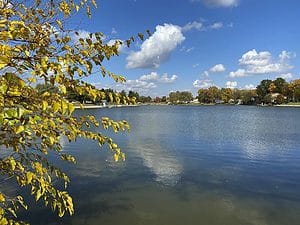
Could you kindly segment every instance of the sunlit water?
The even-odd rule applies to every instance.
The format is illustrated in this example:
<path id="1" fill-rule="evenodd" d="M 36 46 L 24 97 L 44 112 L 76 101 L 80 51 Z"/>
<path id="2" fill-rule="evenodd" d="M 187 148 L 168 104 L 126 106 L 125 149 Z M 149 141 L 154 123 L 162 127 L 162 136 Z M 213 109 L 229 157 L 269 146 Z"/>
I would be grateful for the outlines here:
<path id="1" fill-rule="evenodd" d="M 71 184 L 69 191 L 73 197 L 75 206 L 75 216 L 59 218 L 41 205 L 36 206 L 32 205 L 30 210 L 21 216 L 35 225 L 59 224 L 114 225 L 180 225 L 184 224 L 223 225 L 300 225 L 300 109 L 290 108 L 249 107 L 243 106 L 203 106 L 199 107 L 171 106 L 144 106 L 126 108 L 87 110 L 86 112 L 78 111 L 78 114 L 88 113 L 96 116 L 107 115 L 116 120 L 125 119 L 131 123 L 132 132 L 113 136 L 120 146 L 127 153 L 127 161 L 119 163 L 113 162 L 112 156 L 107 148 L 99 149 L 97 144 L 82 140 L 73 143 L 63 142 L 64 150 L 77 156 L 77 165 L 61 165 L 71 175 Z"/>

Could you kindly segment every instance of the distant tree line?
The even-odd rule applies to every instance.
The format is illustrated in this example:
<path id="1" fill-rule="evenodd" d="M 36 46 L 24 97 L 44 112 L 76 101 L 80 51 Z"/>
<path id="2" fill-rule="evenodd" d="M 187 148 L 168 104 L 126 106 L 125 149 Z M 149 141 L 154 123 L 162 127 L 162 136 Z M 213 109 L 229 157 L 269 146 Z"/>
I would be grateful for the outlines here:
<path id="1" fill-rule="evenodd" d="M 175 92 L 171 92 L 169 95 L 169 101 L 174 104 L 177 103 L 188 103 L 193 100 L 193 96 L 191 92 L 187 91 L 183 91 L 181 92 L 177 91 Z"/>
<path id="2" fill-rule="evenodd" d="M 265 79 L 261 81 L 259 85 L 254 90 L 223 88 L 219 88 L 215 86 L 207 88 L 199 89 L 196 97 L 200 103 L 211 104 L 219 103 L 232 104 L 242 104 L 246 105 L 259 104 L 281 104 L 291 102 L 300 102 L 300 79 L 289 82 L 282 78 L 278 78 L 274 80 Z M 187 91 L 176 91 L 172 92 L 167 96 L 157 97 L 153 98 L 149 96 L 145 96 L 141 95 L 137 92 L 130 90 L 128 93 L 124 90 L 118 92 L 112 89 L 100 89 L 105 95 L 105 99 L 106 103 L 110 103 L 114 101 L 110 96 L 117 93 L 122 97 L 134 98 L 136 102 L 145 103 L 161 103 L 182 104 L 191 102 L 194 98 L 191 92 Z M 82 103 L 90 102 L 94 104 L 98 104 L 104 101 L 97 98 L 94 100 L 87 95 L 81 94 L 67 89 L 67 99 L 70 101 L 76 101 Z M 41 94 L 47 91 L 50 92 L 60 92 L 58 88 L 50 84 L 38 84 L 36 87 Z"/>
<path id="3" fill-rule="evenodd" d="M 289 82 L 282 78 L 278 78 L 274 80 L 262 80 L 256 88 L 252 90 L 245 90 L 225 88 L 219 88 L 215 86 L 204 89 L 199 89 L 197 98 L 200 103 L 238 103 L 247 105 L 256 104 L 281 104 L 291 102 L 300 102 L 300 79 Z"/>
<path id="4" fill-rule="evenodd" d="M 252 104 L 255 102 L 256 94 L 255 90 L 244 90 L 225 88 L 221 88 L 221 89 L 215 86 L 213 86 L 206 89 L 199 89 L 197 98 L 200 103 L 204 103 L 208 104 L 215 103 L 235 103 Z"/>

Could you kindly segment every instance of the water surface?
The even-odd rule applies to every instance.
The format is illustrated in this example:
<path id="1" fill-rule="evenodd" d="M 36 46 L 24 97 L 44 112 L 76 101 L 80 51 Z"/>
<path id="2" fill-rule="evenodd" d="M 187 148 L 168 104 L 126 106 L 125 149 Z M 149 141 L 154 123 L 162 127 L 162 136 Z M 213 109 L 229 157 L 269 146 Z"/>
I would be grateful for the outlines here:
<path id="1" fill-rule="evenodd" d="M 144 106 L 138 107 L 87 110 L 75 112 L 79 114 L 92 114 L 97 117 L 108 115 L 115 120 L 126 119 L 131 123 L 132 132 L 119 135 L 112 134 L 115 140 L 127 155 L 127 161 L 119 163 L 113 162 L 112 156 L 107 148 L 99 149 L 97 144 L 89 141 L 79 140 L 74 143 L 63 142 L 64 151 L 71 153 L 77 157 L 77 165 L 61 165 L 71 176 L 71 185 L 69 189 L 75 204 L 75 215 L 61 219 L 51 213 L 48 209 L 38 206 L 25 213 L 22 217 L 29 218 L 32 224 L 47 224 L 128 225 L 163 225 L 167 224 L 178 225 L 186 224 L 221 225 L 280 225 L 284 224 L 295 225 L 300 222 L 300 109 L 292 108 L 251 107 L 243 106 Z"/>

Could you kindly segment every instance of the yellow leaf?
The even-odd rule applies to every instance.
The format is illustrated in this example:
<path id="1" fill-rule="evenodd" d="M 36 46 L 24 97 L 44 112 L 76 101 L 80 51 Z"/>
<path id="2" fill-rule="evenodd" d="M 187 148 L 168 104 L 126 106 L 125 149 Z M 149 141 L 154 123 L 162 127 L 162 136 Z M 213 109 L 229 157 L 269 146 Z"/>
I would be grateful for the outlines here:
<path id="1" fill-rule="evenodd" d="M 95 0 L 91 0 L 91 1 L 95 8 L 96 7 L 97 9 L 97 4 Z"/>
<path id="2" fill-rule="evenodd" d="M 5 20 L 0 20 L 0 28 L 5 28 L 7 23 L 7 22 L 6 18 Z"/>
<path id="3" fill-rule="evenodd" d="M 55 122 L 52 120 L 50 120 L 49 123 L 51 128 L 54 129 L 55 127 Z"/>
<path id="4" fill-rule="evenodd" d="M 41 65 L 42 69 L 46 71 L 48 68 L 48 57 L 46 56 L 44 56 L 41 61 Z"/>
<path id="5" fill-rule="evenodd" d="M 16 163 L 14 158 L 10 157 L 9 158 L 9 163 L 10 165 L 12 170 L 15 170 L 16 166 Z"/>
<path id="6" fill-rule="evenodd" d="M 111 145 L 112 149 L 116 149 L 118 147 L 117 144 L 114 143 Z"/>
<path id="7" fill-rule="evenodd" d="M 65 212 L 64 210 L 60 208 L 59 211 L 59 215 L 58 213 L 59 217 L 63 217 L 63 216 Z"/>
<path id="8" fill-rule="evenodd" d="M 16 130 L 16 134 L 18 134 L 22 132 L 23 130 L 24 132 L 24 126 L 19 126 Z"/>
<path id="9" fill-rule="evenodd" d="M 65 114 L 67 109 L 68 109 L 68 107 L 67 103 L 63 100 L 61 102 L 61 106 L 62 114 Z"/>
<path id="10" fill-rule="evenodd" d="M 69 103 L 68 106 L 69 115 L 71 115 L 75 109 L 74 105 L 71 103 Z"/>
<path id="11" fill-rule="evenodd" d="M 7 219 L 2 217 L 0 220 L 0 224 L 7 225 L 8 223 Z"/>
<path id="12" fill-rule="evenodd" d="M 11 208 L 6 209 L 16 218 L 17 218 L 17 216 L 15 210 L 14 210 Z"/>
<path id="13" fill-rule="evenodd" d="M 119 155 L 115 153 L 114 155 L 114 159 L 117 163 L 119 159 Z"/>
<path id="14" fill-rule="evenodd" d="M 37 161 L 34 165 L 36 172 L 40 174 L 43 174 L 43 168 L 41 163 L 38 162 Z"/>
<path id="15" fill-rule="evenodd" d="M 125 153 L 121 153 L 122 160 L 125 161 L 126 159 L 126 157 Z"/>
<path id="16" fill-rule="evenodd" d="M 108 95 L 109 95 L 110 102 L 114 102 L 113 96 L 111 92 L 110 91 Z"/>
<path id="17" fill-rule="evenodd" d="M 60 20 L 56 20 L 56 22 L 60 28 L 61 29 L 63 29 L 63 26 L 61 21 Z"/>
<path id="18" fill-rule="evenodd" d="M 4 202 L 5 200 L 5 198 L 3 194 L 1 192 L 0 195 L 0 202 Z"/>
<path id="19" fill-rule="evenodd" d="M 58 112 L 61 108 L 61 104 L 57 102 L 56 101 L 53 105 L 53 111 L 54 113 Z"/>
<path id="20" fill-rule="evenodd" d="M 31 183 L 33 177 L 33 173 L 31 172 L 27 172 L 26 175 L 27 180 L 28 184 Z"/>
<path id="21" fill-rule="evenodd" d="M 36 201 L 38 201 L 42 195 L 41 191 L 39 189 L 36 193 Z"/>
<path id="22" fill-rule="evenodd" d="M 59 86 L 60 91 L 64 94 L 66 94 L 66 87 L 64 85 L 60 85 L 60 88 Z"/>
<path id="23" fill-rule="evenodd" d="M 50 136 L 49 139 L 50 144 L 53 145 L 55 140 L 54 137 Z"/>
<path id="24" fill-rule="evenodd" d="M 43 101 L 42 104 L 42 108 L 44 112 L 46 110 L 48 106 L 48 102 L 47 101 Z"/>
<path id="25" fill-rule="evenodd" d="M 7 64 L 8 63 L 0 62 L 0 69 L 4 68 Z"/>

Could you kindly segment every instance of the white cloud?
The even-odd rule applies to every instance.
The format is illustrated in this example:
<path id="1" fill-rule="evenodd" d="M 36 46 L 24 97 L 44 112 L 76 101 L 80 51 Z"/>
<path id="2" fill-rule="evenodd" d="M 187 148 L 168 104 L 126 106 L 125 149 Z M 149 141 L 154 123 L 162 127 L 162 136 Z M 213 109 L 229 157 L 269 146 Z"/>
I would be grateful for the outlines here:
<path id="1" fill-rule="evenodd" d="M 222 28 L 223 27 L 223 23 L 221 22 L 217 22 L 213 24 L 209 27 L 212 29 L 217 30 Z"/>
<path id="2" fill-rule="evenodd" d="M 154 83 L 150 82 L 150 83 L 144 81 L 136 80 L 129 80 L 126 82 L 126 86 L 134 89 L 136 88 L 151 89 L 157 87 Z"/>
<path id="3" fill-rule="evenodd" d="M 233 7 L 238 5 L 239 1 L 240 0 L 202 0 L 207 6 L 214 7 Z M 198 0 L 191 0 L 194 1 L 200 1 Z"/>
<path id="4" fill-rule="evenodd" d="M 217 73 L 222 72 L 226 70 L 225 66 L 222 64 L 217 64 L 215 65 L 208 70 L 204 71 L 201 75 L 204 79 L 202 80 L 207 80 L 209 77 L 211 72 L 212 73 Z"/>
<path id="5" fill-rule="evenodd" d="M 181 43 L 185 40 L 180 27 L 175 25 L 169 24 L 160 25 L 156 26 L 156 31 L 146 40 L 142 43 L 140 51 L 130 53 L 127 59 L 127 63 L 126 67 L 130 69 L 139 68 L 158 68 L 162 62 L 167 61 L 172 51 Z"/>
<path id="6" fill-rule="evenodd" d="M 254 67 L 249 67 L 247 71 L 248 74 L 262 74 L 273 73 L 277 73 L 284 72 L 292 68 L 287 65 L 285 67 L 285 65 L 277 63 L 273 63 L 275 64 L 270 64 L 263 66 L 259 67 L 253 66 Z"/>
<path id="7" fill-rule="evenodd" d="M 189 31 L 195 29 L 199 31 L 204 29 L 204 24 L 202 22 L 194 21 L 192 22 L 190 22 L 183 26 L 181 29 L 183 32 Z"/>
<path id="8" fill-rule="evenodd" d="M 249 85 L 245 85 L 244 89 L 249 90 L 253 90 L 257 88 L 252 84 L 247 84 Z"/>
<path id="9" fill-rule="evenodd" d="M 246 70 L 244 69 L 238 69 L 238 70 L 230 72 L 229 75 L 229 77 L 242 77 L 247 76 Z"/>
<path id="10" fill-rule="evenodd" d="M 216 65 L 209 69 L 209 71 L 213 73 L 224 72 L 226 69 L 224 65 L 222 64 L 216 64 Z"/>
<path id="11" fill-rule="evenodd" d="M 237 82 L 235 81 L 227 81 L 225 85 L 226 85 L 227 88 L 229 88 L 233 89 L 237 87 Z"/>
<path id="12" fill-rule="evenodd" d="M 192 30 L 202 31 L 213 30 L 217 30 L 223 28 L 224 26 L 222 22 L 216 22 L 210 25 L 209 24 L 205 24 L 204 21 L 193 21 L 188 23 L 182 27 L 181 28 L 182 32 L 186 32 Z"/>
<path id="13" fill-rule="evenodd" d="M 293 68 L 294 67 L 290 65 L 289 60 L 294 57 L 295 57 L 295 54 L 285 51 L 283 51 L 279 54 L 278 59 L 274 60 L 270 52 L 266 51 L 258 52 L 254 49 L 250 51 L 249 51 L 242 56 L 239 60 L 239 65 L 243 66 L 245 68 L 239 69 L 236 71 L 230 72 L 229 76 L 232 77 L 239 77 L 250 76 L 256 74 L 279 73 L 283 73 Z"/>
<path id="14" fill-rule="evenodd" d="M 153 91 L 152 90 L 162 85 L 163 84 L 168 84 L 173 83 L 177 80 L 178 76 L 176 75 L 168 76 L 167 72 L 160 76 L 157 72 L 152 72 L 149 74 L 142 75 L 139 79 L 132 80 L 128 80 L 124 83 L 119 83 L 109 88 L 113 88 L 118 90 L 119 91 L 123 90 L 128 91 L 133 90 L 131 91 L 136 91 L 141 94 L 147 94 L 151 89 L 151 93 L 153 93 Z"/>
<path id="15" fill-rule="evenodd" d="M 242 65 L 259 66 L 265 66 L 269 64 L 270 64 L 271 58 L 271 53 L 266 51 L 261 52 L 257 53 L 258 52 L 254 49 L 250 51 L 249 51 L 243 55 L 241 59 L 239 59 L 239 64 Z"/>
<path id="16" fill-rule="evenodd" d="M 183 32 L 189 31 L 194 29 L 200 31 L 210 29 L 219 29 L 223 27 L 223 22 L 217 22 L 211 25 L 206 26 L 201 22 L 197 21 L 193 21 L 188 23 L 182 27 L 175 25 L 171 24 L 167 24 L 161 25 L 156 26 L 156 31 L 147 39 L 141 44 L 139 51 L 131 52 L 126 59 L 127 61 L 126 68 L 130 69 L 143 68 L 157 68 L 164 62 L 168 60 L 172 51 L 176 49 L 176 47 L 182 43 L 185 39 Z M 193 47 L 189 48 L 183 47 L 181 51 L 189 52 L 195 49 Z"/>
<path id="17" fill-rule="evenodd" d="M 159 82 L 164 83 L 172 83 L 176 81 L 178 77 L 177 75 L 173 75 L 170 77 L 169 78 L 167 73 L 166 73 L 164 74 L 163 74 L 159 80 Z"/>
<path id="18" fill-rule="evenodd" d="M 195 64 L 191 67 L 195 68 L 199 66 L 201 64 L 197 63 Z"/>
<path id="19" fill-rule="evenodd" d="M 284 62 L 285 60 L 289 60 L 289 59 L 297 57 L 296 56 L 296 54 L 294 53 L 289 52 L 285 51 L 283 51 L 279 54 L 279 58 L 282 63 L 282 61 Z"/>
<path id="20" fill-rule="evenodd" d="M 155 72 L 151 72 L 150 74 L 142 75 L 140 78 L 141 81 L 157 80 L 159 79 L 159 75 Z"/>
<path id="21" fill-rule="evenodd" d="M 196 88 L 208 88 L 212 86 L 214 86 L 214 84 L 212 80 L 208 79 L 204 79 L 202 80 L 196 80 L 193 82 L 193 86 Z"/>
<path id="22" fill-rule="evenodd" d="M 119 91 L 123 90 L 128 91 L 135 91 L 141 93 L 146 93 L 151 90 L 157 87 L 157 85 L 152 82 L 142 81 L 138 79 L 134 80 L 128 80 L 124 83 L 119 83 L 113 87 L 115 88 Z"/>
<path id="23" fill-rule="evenodd" d="M 155 72 L 151 72 L 150 74 L 142 75 L 139 79 L 139 80 L 144 81 L 151 81 L 161 83 L 172 83 L 176 81 L 178 77 L 177 75 L 173 75 L 170 77 L 169 78 L 167 73 L 165 73 L 161 76 Z"/>
<path id="24" fill-rule="evenodd" d="M 280 74 L 278 77 L 288 80 L 293 78 L 293 74 L 291 73 L 286 73 L 284 74 Z"/>

